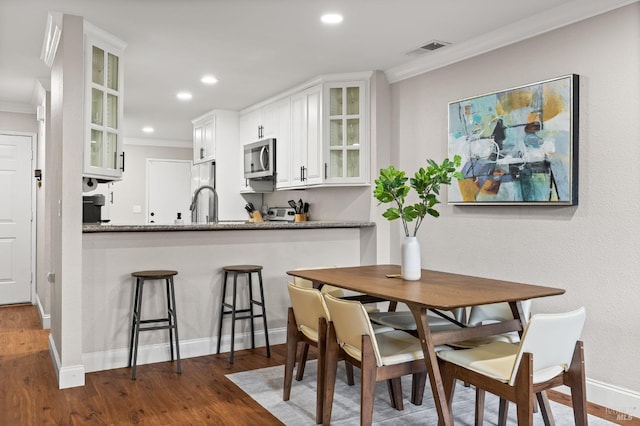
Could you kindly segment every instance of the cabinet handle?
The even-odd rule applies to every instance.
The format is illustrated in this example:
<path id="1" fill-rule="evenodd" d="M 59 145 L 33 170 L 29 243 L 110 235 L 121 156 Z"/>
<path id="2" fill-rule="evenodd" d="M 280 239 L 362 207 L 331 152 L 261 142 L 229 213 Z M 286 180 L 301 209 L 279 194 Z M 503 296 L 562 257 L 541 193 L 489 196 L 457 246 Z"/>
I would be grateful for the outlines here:
<path id="1" fill-rule="evenodd" d="M 204 157 L 204 149 L 202 146 L 200 149 L 200 159 L 203 159 Z"/>
<path id="2" fill-rule="evenodd" d="M 120 155 L 122 158 L 121 168 L 120 168 L 123 173 L 125 170 L 125 152 L 123 151 Z"/>
<path id="3" fill-rule="evenodd" d="M 324 177 L 325 181 L 327 179 L 328 163 L 325 162 L 324 165 Z"/>
<path id="4" fill-rule="evenodd" d="M 306 181 L 307 177 L 306 179 L 306 168 L 304 165 L 302 168 L 302 180 L 303 182 Z"/>

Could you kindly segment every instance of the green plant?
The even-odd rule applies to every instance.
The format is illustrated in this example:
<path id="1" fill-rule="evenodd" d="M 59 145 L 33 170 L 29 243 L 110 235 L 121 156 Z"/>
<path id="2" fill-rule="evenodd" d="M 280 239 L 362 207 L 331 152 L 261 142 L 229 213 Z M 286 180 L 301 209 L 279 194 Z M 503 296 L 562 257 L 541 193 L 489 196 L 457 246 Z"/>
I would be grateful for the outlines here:
<path id="1" fill-rule="evenodd" d="M 439 212 L 433 207 L 440 202 L 438 198 L 441 185 L 449 185 L 453 178 L 462 179 L 462 174 L 455 169 L 461 165 L 461 156 L 455 155 L 453 161 L 446 157 L 440 165 L 431 159 L 427 159 L 427 168 L 421 167 L 410 180 L 403 171 L 398 170 L 392 165 L 380 171 L 380 176 L 375 180 L 376 186 L 373 193 L 375 198 L 382 203 L 395 203 L 397 207 L 389 207 L 382 216 L 390 221 L 401 218 L 406 236 L 415 236 L 424 218 L 428 214 L 434 217 L 439 217 Z M 404 205 L 411 188 L 415 190 L 419 198 L 419 202 L 409 205 Z M 412 234 L 410 234 L 408 223 L 416 221 Z M 406 184 L 408 179 L 410 187 Z"/>

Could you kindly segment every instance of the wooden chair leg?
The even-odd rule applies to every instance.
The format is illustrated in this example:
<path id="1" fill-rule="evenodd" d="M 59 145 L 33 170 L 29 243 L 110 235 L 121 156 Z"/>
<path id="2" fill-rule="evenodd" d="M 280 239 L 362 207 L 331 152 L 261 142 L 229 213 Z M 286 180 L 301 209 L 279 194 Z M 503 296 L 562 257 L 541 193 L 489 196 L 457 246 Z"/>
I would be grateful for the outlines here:
<path id="1" fill-rule="evenodd" d="M 518 426 L 533 426 L 533 406 L 534 402 L 533 385 L 533 358 L 531 353 L 524 353 L 522 357 L 516 377 L 515 387 L 519 389 L 519 391 L 516 396 L 517 414 Z"/>
<path id="2" fill-rule="evenodd" d="M 403 411 L 404 410 L 402 394 L 402 388 L 401 379 L 399 376 L 398 378 L 388 379 L 387 382 L 388 391 L 392 407 L 399 411 Z"/>
<path id="3" fill-rule="evenodd" d="M 553 415 L 546 392 L 542 391 L 537 393 L 536 396 L 540 410 L 545 426 L 555 426 L 555 421 Z"/>
<path id="4" fill-rule="evenodd" d="M 323 412 L 325 389 L 326 352 L 327 350 L 326 344 L 327 340 L 327 322 L 325 318 L 321 317 L 318 320 L 318 349 L 317 372 L 316 412 L 316 424 L 322 423 L 323 419 Z"/>
<path id="5" fill-rule="evenodd" d="M 296 380 L 300 382 L 303 378 L 304 372 L 306 365 L 307 358 L 308 356 L 309 344 L 305 342 L 303 345 L 299 360 L 298 365 L 296 376 Z"/>
<path id="6" fill-rule="evenodd" d="M 354 373 L 353 365 L 349 363 L 349 362 L 345 360 L 345 367 L 347 379 L 347 383 L 349 386 L 353 386 L 355 384 Z"/>
<path id="7" fill-rule="evenodd" d="M 323 416 L 322 423 L 327 426 L 330 424 L 336 376 L 338 357 L 340 349 L 338 345 L 334 327 L 330 321 L 327 328 L 327 333 L 325 359 L 325 375 L 324 384 L 325 388 L 323 404 Z"/>
<path id="8" fill-rule="evenodd" d="M 500 398 L 499 402 L 498 421 L 498 426 L 505 426 L 507 425 L 508 413 L 509 403 L 506 399 Z"/>
<path id="9" fill-rule="evenodd" d="M 456 382 L 457 382 L 456 376 L 456 372 L 457 366 L 453 364 L 444 362 L 439 359 L 440 368 L 444 390 L 445 393 L 446 403 L 451 407 L 455 391 Z"/>
<path id="10" fill-rule="evenodd" d="M 287 402 L 290 398 L 290 395 L 292 383 L 293 372 L 295 364 L 298 341 L 298 332 L 296 323 L 292 308 L 288 308 L 287 336 L 287 348 L 285 368 L 283 392 L 283 400 Z"/>
<path id="11" fill-rule="evenodd" d="M 412 385 L 411 400 L 412 404 L 419 406 L 422 405 L 425 386 L 426 385 L 427 373 L 414 373 L 412 376 Z"/>
<path id="12" fill-rule="evenodd" d="M 361 402 L 360 425 L 371 425 L 372 423 L 376 382 L 376 363 L 375 356 L 370 338 L 371 337 L 363 334 L 362 339 L 361 384 Z"/>
<path id="13" fill-rule="evenodd" d="M 573 356 L 567 375 L 567 382 L 571 389 L 572 403 L 574 414 L 575 424 L 587 424 L 586 386 L 586 382 L 584 366 L 584 355 L 583 342 L 578 340 L 575 347 Z"/>
<path id="14" fill-rule="evenodd" d="M 478 388 L 476 388 L 475 411 L 475 426 L 482 426 L 483 424 L 484 413 L 485 397 L 485 390 Z"/>

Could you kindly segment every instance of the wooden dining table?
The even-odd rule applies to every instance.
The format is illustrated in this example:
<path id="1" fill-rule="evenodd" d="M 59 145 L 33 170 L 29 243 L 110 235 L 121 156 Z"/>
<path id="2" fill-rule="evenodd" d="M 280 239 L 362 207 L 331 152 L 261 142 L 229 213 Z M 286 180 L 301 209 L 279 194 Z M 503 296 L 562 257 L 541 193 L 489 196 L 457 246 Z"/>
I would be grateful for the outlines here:
<path id="1" fill-rule="evenodd" d="M 288 275 L 300 277 L 312 281 L 315 287 L 321 287 L 326 284 L 392 302 L 400 302 L 407 305 L 415 318 L 432 392 L 439 418 L 439 425 L 453 425 L 453 419 L 450 408 L 446 401 L 441 373 L 435 351 L 436 346 L 513 331 L 522 332 L 526 322 L 521 303 L 525 300 L 564 294 L 564 289 L 513 282 L 423 269 L 420 281 L 407 281 L 400 278 L 400 265 L 371 265 L 365 266 L 287 271 Z M 509 302 L 514 319 L 510 321 L 443 331 L 432 331 L 429 326 L 429 316 L 426 310 L 448 311 L 452 309 L 502 302 Z"/>

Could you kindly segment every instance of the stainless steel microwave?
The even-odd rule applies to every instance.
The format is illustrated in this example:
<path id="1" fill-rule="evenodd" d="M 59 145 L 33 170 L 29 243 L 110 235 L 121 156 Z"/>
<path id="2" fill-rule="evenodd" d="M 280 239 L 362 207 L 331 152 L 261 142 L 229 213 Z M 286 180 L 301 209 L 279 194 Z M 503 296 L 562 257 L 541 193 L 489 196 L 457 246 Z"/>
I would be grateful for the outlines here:
<path id="1" fill-rule="evenodd" d="M 244 146 L 244 175 L 245 179 L 267 179 L 275 176 L 276 172 L 275 156 L 276 148 L 276 138 L 269 138 L 248 144 Z"/>

